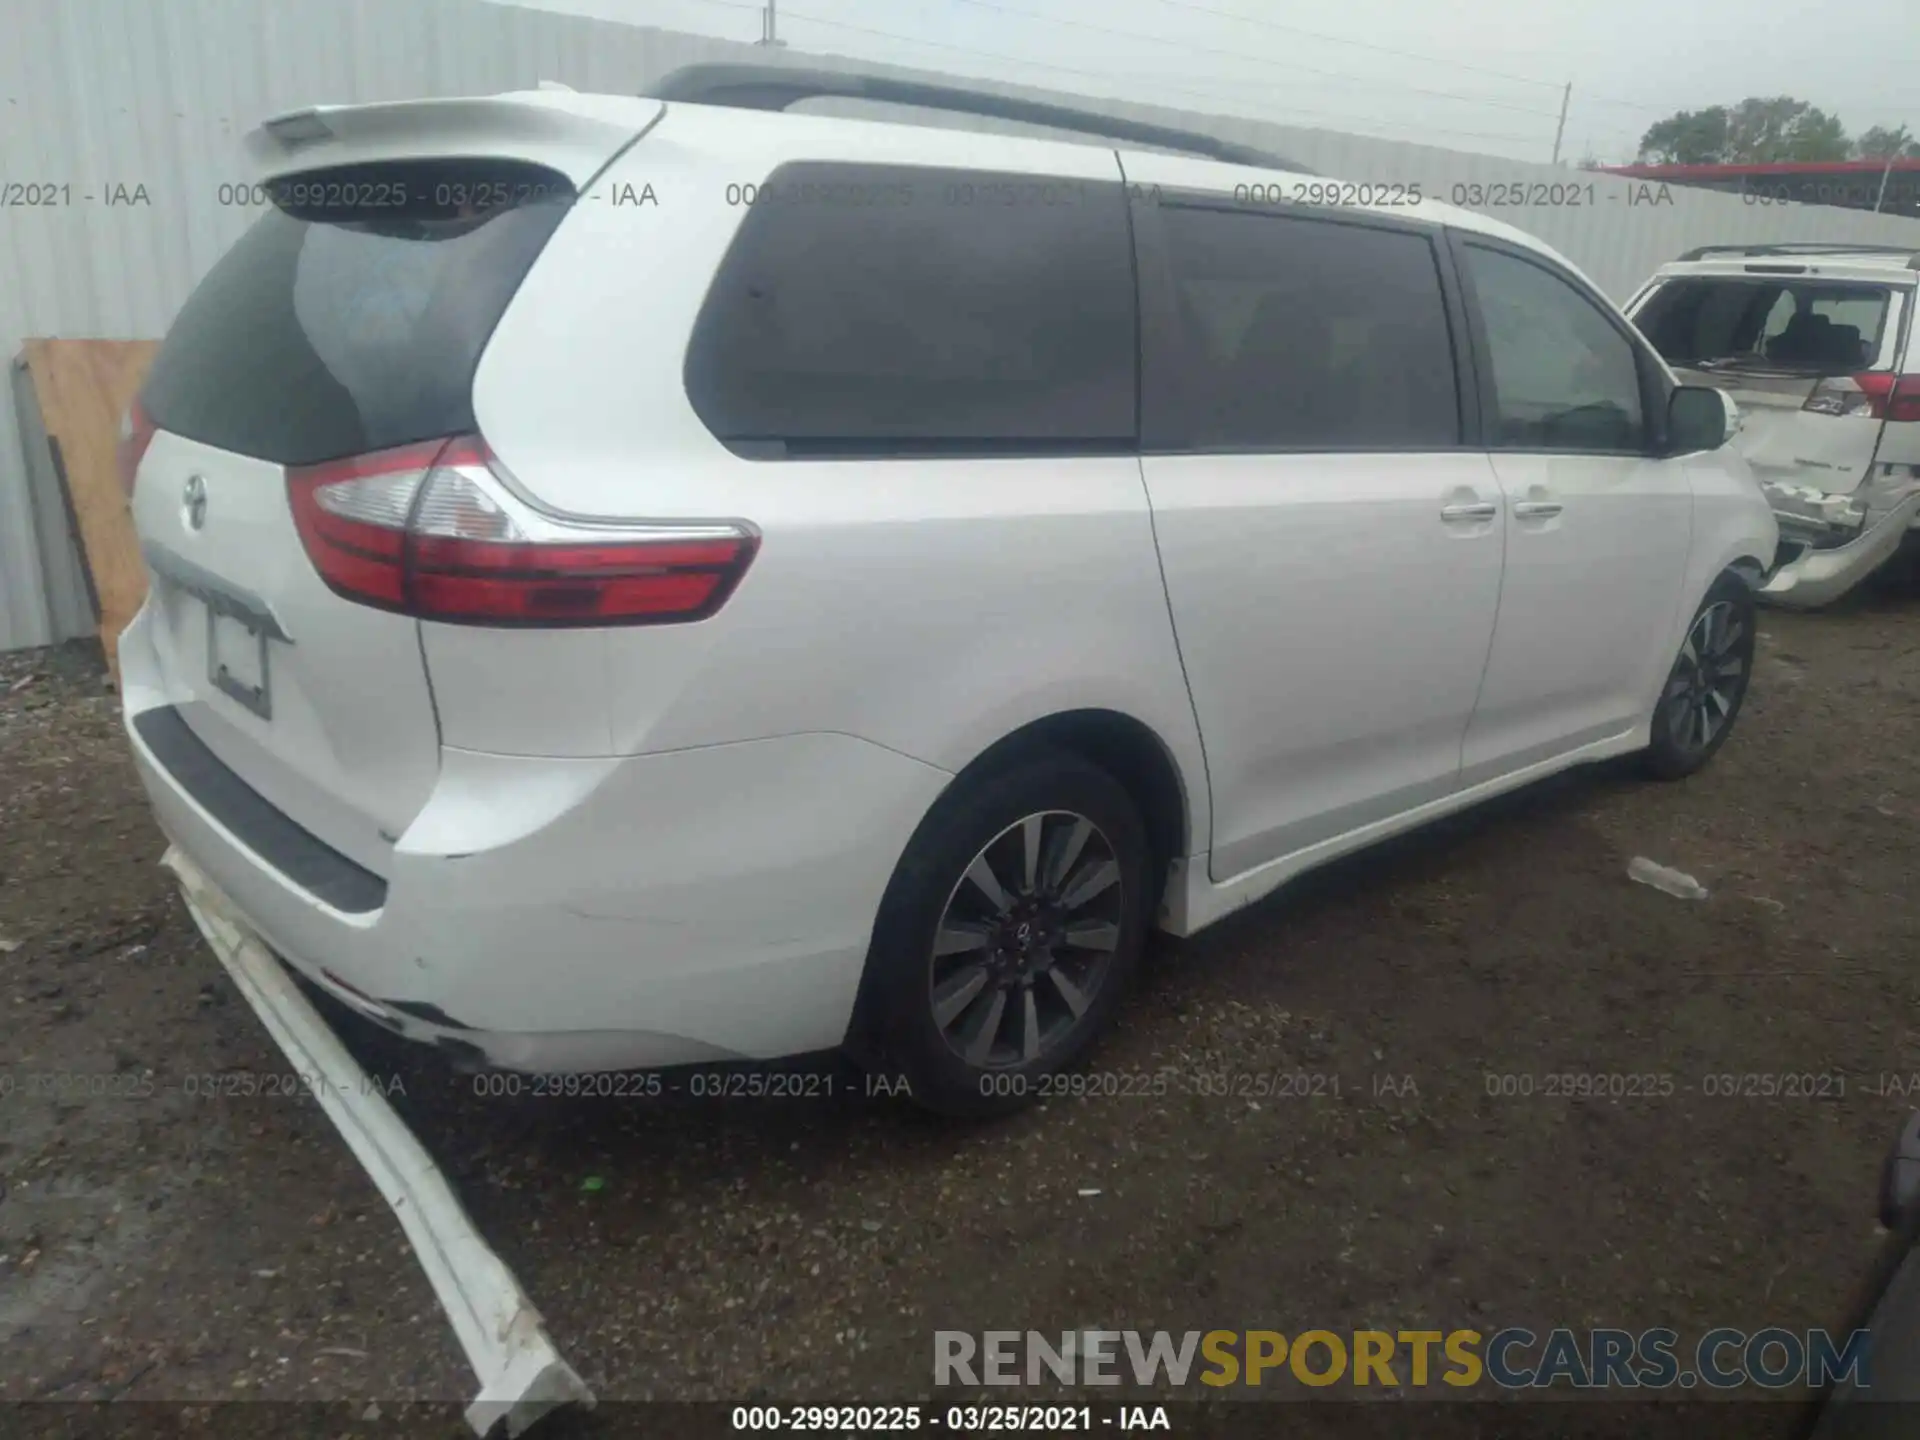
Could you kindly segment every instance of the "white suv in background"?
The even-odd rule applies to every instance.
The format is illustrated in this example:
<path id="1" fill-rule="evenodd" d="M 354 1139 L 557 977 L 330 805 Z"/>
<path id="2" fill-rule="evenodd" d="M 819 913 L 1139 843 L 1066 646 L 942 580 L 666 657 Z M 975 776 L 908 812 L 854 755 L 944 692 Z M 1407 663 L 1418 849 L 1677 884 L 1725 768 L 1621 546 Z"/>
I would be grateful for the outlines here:
<path id="1" fill-rule="evenodd" d="M 1000 99 L 785 69 L 681 71 L 649 99 L 542 92 L 301 111 L 250 136 L 276 204 L 207 276 L 168 333 L 131 420 L 123 460 L 153 588 L 119 649 L 131 746 L 165 833 L 288 966 L 378 1022 L 474 1062 L 530 1070 L 612 1070 L 846 1049 L 948 1112 L 1002 1109 L 1087 1053 L 1155 927 L 1188 935 L 1315 864 L 1571 765 L 1638 750 L 1657 776 L 1692 772 L 1728 737 L 1752 668 L 1753 601 L 1778 535 L 1713 390 L 1681 388 L 1621 314 L 1555 253 L 1506 225 L 1402 193 L 1361 208 L 1317 204 L 1321 183 L 1212 140 Z M 1104 133 L 1107 145 L 777 113 L 796 97 L 860 93 Z"/>
<path id="2" fill-rule="evenodd" d="M 1910 247 L 1773 244 L 1701 247 L 1664 266 L 1629 303 L 1627 312 L 1683 381 L 1720 388 L 1738 403 L 1739 427 L 1734 444 L 1751 462 L 1781 525 L 1787 560 L 1767 585 L 1767 599 L 1799 609 L 1825 604 L 1846 593 L 1896 553 L 1920 523 L 1920 339 L 1913 323 L 1920 254 Z"/>

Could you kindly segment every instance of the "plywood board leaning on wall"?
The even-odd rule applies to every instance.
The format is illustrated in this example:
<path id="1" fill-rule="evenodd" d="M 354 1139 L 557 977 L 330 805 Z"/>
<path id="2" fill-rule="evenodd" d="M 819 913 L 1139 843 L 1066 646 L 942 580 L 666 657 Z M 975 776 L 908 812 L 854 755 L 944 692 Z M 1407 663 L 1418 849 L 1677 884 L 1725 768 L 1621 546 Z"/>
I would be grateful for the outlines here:
<path id="1" fill-rule="evenodd" d="M 159 342 L 131 341 L 28 339 L 22 350 L 67 508 L 68 521 L 79 541 L 111 680 L 118 685 L 117 640 L 137 612 L 145 597 L 146 574 L 125 496 L 120 485 L 116 456 L 121 418 L 138 391 Z"/>

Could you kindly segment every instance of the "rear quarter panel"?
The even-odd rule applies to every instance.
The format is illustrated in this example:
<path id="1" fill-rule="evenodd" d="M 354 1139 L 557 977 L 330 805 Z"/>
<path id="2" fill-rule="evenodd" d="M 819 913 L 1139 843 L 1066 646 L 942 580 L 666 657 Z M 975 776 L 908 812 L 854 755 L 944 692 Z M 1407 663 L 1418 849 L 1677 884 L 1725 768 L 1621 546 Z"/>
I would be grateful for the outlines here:
<path id="1" fill-rule="evenodd" d="M 1199 740 L 1168 613 L 1144 483 L 1135 457 L 745 461 L 718 443 L 691 409 L 682 374 L 688 339 L 713 273 L 746 211 L 739 196 L 788 159 L 833 159 L 1023 171 L 1117 183 L 1113 152 L 1081 145 L 1046 146 L 909 126 L 867 127 L 784 116 L 776 139 L 767 117 L 671 105 L 667 116 L 600 180 L 557 234 L 502 320 L 476 377 L 475 406 L 484 434 L 530 500 L 569 515 L 648 520 L 743 519 L 761 532 L 761 549 L 738 591 L 719 614 L 703 623 L 597 631 L 604 691 L 594 694 L 589 646 L 543 671 L 551 702 L 577 700 L 583 718 L 565 723 L 573 753 L 637 754 L 815 731 L 852 735 L 953 773 L 1023 724 L 1067 710 L 1102 707 L 1134 717 L 1159 736 L 1181 773 L 1196 847 L 1208 836 L 1207 794 Z M 429 656 L 444 715 L 443 658 L 464 637 L 429 634 Z M 471 693 L 490 669 L 482 656 L 461 662 Z M 527 743 L 534 728 L 520 720 L 515 743 Z"/>

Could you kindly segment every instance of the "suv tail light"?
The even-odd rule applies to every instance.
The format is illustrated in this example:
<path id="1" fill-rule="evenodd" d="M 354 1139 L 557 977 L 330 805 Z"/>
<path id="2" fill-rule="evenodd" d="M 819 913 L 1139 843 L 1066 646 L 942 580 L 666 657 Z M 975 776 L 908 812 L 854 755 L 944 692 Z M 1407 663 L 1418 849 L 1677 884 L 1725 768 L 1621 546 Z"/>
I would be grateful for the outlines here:
<path id="1" fill-rule="evenodd" d="M 735 588 L 757 549 L 757 535 L 737 524 L 600 527 L 557 522 L 516 501 L 496 479 L 497 462 L 480 438 L 457 436 L 288 471 L 290 501 L 303 547 L 327 585 L 344 598 L 430 620 L 496 626 L 569 626 L 685 622 L 715 614 Z"/>
<path id="2" fill-rule="evenodd" d="M 1836 416 L 1866 415 L 1872 418 L 1898 422 L 1920 421 L 1920 375 L 1895 375 L 1885 372 L 1867 372 L 1852 376 L 1828 377 L 1821 379 L 1803 406 L 1803 411 Z"/>
<path id="3" fill-rule="evenodd" d="M 137 398 L 128 407 L 122 417 L 116 450 L 117 469 L 124 494 L 130 503 L 133 494 L 138 467 L 154 437 L 156 428 Z"/>

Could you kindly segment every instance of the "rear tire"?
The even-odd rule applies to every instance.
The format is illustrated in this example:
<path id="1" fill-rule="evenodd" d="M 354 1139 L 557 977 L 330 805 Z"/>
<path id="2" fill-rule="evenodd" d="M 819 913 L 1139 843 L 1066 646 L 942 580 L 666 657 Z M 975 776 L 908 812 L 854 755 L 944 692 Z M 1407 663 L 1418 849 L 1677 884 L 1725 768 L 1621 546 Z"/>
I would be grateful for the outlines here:
<path id="1" fill-rule="evenodd" d="M 867 964 L 860 1029 L 863 1053 L 903 1075 L 916 1102 L 943 1115 L 977 1118 L 1013 1112 L 1043 1096 L 1046 1079 L 1079 1063 L 1104 1030 L 1138 964 L 1149 916 L 1149 847 L 1144 822 L 1126 789 L 1107 772 L 1069 752 L 1032 750 L 984 774 L 962 779 L 935 803 L 904 852 L 880 907 Z"/>
<path id="2" fill-rule="evenodd" d="M 1651 742 L 1641 756 L 1643 770 L 1654 779 L 1675 780 L 1695 773 L 1709 761 L 1732 732 L 1750 682 L 1753 666 L 1757 609 L 1752 587 L 1737 574 L 1725 573 L 1714 583 L 1690 622 L 1678 656 L 1662 688 L 1652 717 Z"/>

